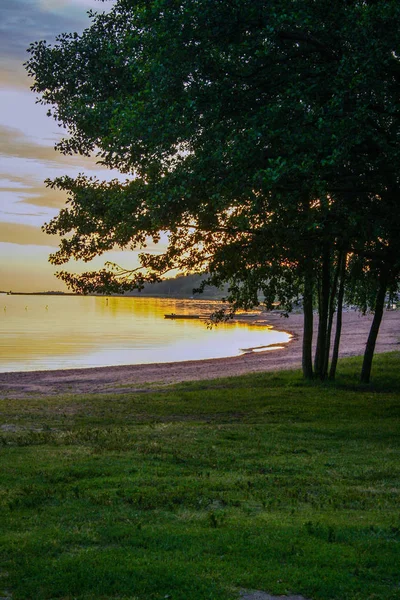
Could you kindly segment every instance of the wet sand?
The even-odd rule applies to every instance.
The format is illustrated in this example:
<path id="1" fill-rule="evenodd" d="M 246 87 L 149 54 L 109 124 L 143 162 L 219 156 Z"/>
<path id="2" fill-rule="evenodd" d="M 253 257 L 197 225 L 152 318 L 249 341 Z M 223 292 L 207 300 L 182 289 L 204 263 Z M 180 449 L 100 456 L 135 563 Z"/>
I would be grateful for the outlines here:
<path id="1" fill-rule="evenodd" d="M 275 329 L 292 333 L 293 338 L 285 347 L 257 353 L 251 352 L 236 357 L 169 363 L 159 363 L 140 365 L 115 366 L 86 369 L 0 373 L 0 393 L 2 397 L 19 398 L 35 395 L 118 393 L 146 389 L 149 384 L 167 384 L 185 381 L 211 379 L 257 372 L 301 368 L 301 356 L 303 321 L 303 314 L 294 314 L 286 318 L 277 313 L 267 313 L 259 317 L 254 317 L 254 322 L 270 325 Z M 373 315 L 364 316 L 354 311 L 343 313 L 343 324 L 340 353 L 340 357 L 345 357 L 363 354 Z M 385 311 L 376 346 L 376 352 L 400 350 L 400 311 Z"/>

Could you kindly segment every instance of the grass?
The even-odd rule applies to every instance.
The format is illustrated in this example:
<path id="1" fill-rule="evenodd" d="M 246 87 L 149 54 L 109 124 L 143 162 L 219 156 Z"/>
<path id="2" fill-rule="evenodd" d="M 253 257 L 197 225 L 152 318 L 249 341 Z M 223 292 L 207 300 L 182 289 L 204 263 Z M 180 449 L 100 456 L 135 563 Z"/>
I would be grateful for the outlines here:
<path id="1" fill-rule="evenodd" d="M 240 589 L 260 589 L 276 595 L 294 593 L 316 600 L 400 600 L 400 352 L 374 358 L 374 382 L 369 386 L 358 385 L 359 359 L 350 359 L 340 363 L 340 379 L 334 384 L 305 383 L 298 372 L 270 373 L 212 381 L 187 383 L 136 394 L 78 396 L 1 401 L 0 458 L 0 597 L 18 599 L 227 600 L 238 598 Z"/>

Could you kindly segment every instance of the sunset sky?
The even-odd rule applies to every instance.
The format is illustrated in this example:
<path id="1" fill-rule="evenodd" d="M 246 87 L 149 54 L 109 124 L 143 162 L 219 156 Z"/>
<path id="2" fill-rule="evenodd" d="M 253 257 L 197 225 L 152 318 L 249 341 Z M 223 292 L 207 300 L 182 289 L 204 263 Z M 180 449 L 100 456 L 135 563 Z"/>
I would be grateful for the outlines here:
<path id="1" fill-rule="evenodd" d="M 40 227 L 59 212 L 65 201 L 63 194 L 46 189 L 43 180 L 64 174 L 75 175 L 81 172 L 97 175 L 105 179 L 109 177 L 106 171 L 101 171 L 92 160 L 77 156 L 65 157 L 54 151 L 54 145 L 64 134 L 53 119 L 46 116 L 46 108 L 36 103 L 35 94 L 30 91 L 31 80 L 27 77 L 23 64 L 28 58 L 27 48 L 31 42 L 42 39 L 53 42 L 56 35 L 63 32 L 81 31 L 91 23 L 86 13 L 91 8 L 100 12 L 110 5 L 93 0 L 0 0 L 0 51 L 1 55 L 0 80 L 0 290 L 27 291 L 66 290 L 65 285 L 53 276 L 56 268 L 48 263 L 48 255 L 57 248 L 57 239 L 42 232 Z M 136 264 L 135 253 L 114 252 L 87 265 L 72 264 L 68 267 L 71 271 L 84 270 L 101 267 L 106 259 L 121 263 L 126 267 Z"/>

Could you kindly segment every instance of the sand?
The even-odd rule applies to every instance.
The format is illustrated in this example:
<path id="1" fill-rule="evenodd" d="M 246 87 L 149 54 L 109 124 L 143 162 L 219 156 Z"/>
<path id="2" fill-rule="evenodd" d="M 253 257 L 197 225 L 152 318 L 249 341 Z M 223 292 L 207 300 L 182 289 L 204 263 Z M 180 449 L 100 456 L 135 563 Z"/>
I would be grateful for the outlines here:
<path id="1" fill-rule="evenodd" d="M 208 360 L 106 367 L 86 369 L 0 373 L 0 392 L 3 397 L 14 398 L 21 398 L 33 395 L 79 394 L 102 393 L 121 393 L 148 389 L 148 384 L 157 384 L 161 385 L 192 380 L 212 379 L 249 373 L 297 368 L 301 366 L 301 355 L 303 320 L 303 314 L 293 314 L 286 318 L 277 313 L 266 313 L 261 317 L 254 317 L 254 322 L 272 325 L 275 329 L 292 333 L 293 338 L 285 347 L 258 353 L 249 353 L 235 357 Z M 355 311 L 344 312 L 340 356 L 345 357 L 363 354 L 372 318 L 372 314 L 364 316 Z M 400 350 L 400 311 L 385 311 L 376 346 L 376 352 Z"/>

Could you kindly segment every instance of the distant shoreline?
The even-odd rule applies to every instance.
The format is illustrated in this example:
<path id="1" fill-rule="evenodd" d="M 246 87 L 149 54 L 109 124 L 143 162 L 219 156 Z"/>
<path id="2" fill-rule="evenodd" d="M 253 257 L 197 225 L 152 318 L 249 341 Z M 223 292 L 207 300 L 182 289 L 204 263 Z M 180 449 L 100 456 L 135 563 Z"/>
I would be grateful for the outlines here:
<path id="1" fill-rule="evenodd" d="M 180 294 L 173 295 L 169 295 L 141 292 L 133 294 L 80 294 L 69 292 L 58 292 L 54 291 L 42 292 L 10 292 L 0 291 L 0 295 L 15 296 L 52 296 L 50 297 L 59 296 L 72 296 L 80 298 L 85 297 L 108 298 L 118 297 L 129 298 L 138 298 L 143 297 L 147 298 L 164 299 L 190 300 L 199 301 L 203 300 L 210 301 L 221 301 L 222 297 L 213 296 L 205 294 L 197 294 L 196 296 L 178 295 Z"/>
<path id="2" fill-rule="evenodd" d="M 11 292 L 0 291 L 0 294 L 4 295 L 13 296 L 35 296 L 40 295 L 40 296 L 44 295 L 49 296 L 81 296 L 81 295 L 70 292 L 60 292 L 56 291 L 52 292 L 53 291 L 43 292 L 17 292 L 9 291 Z"/>

